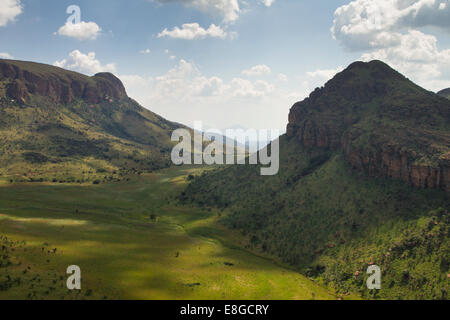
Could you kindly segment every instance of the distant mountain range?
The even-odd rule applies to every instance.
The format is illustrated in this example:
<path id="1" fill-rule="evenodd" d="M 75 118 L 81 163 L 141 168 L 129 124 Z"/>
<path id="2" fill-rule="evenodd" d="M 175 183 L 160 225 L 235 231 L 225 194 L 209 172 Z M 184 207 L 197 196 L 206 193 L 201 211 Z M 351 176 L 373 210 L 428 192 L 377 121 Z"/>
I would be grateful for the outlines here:
<path id="1" fill-rule="evenodd" d="M 245 150 L 258 150 L 264 148 L 271 142 L 267 140 L 258 140 L 259 138 L 255 140 L 247 140 L 251 137 L 245 135 L 245 133 L 250 129 L 240 125 L 233 125 L 225 128 L 219 129 L 214 128 L 210 126 L 206 127 L 205 132 L 207 138 L 211 136 L 210 130 L 219 130 L 223 135 L 222 140 L 224 144 L 231 144 L 236 143 L 238 152 L 245 152 Z M 236 141 L 236 136 L 227 136 L 227 131 L 232 129 L 235 133 L 240 131 L 244 132 L 244 136 L 246 139 L 245 145 L 239 141 Z"/>
<path id="2" fill-rule="evenodd" d="M 355 62 L 305 99 L 295 104 L 290 111 L 287 133 L 280 138 L 280 170 L 278 175 L 271 177 L 260 176 L 259 166 L 236 166 L 218 170 L 194 179 L 180 198 L 182 202 L 222 208 L 221 223 L 242 233 L 248 240 L 243 244 L 249 249 L 292 265 L 318 282 L 333 286 L 339 293 L 358 292 L 365 298 L 408 299 L 448 299 L 450 207 L 450 101 L 418 86 L 380 60 L 367 63 Z M 382 269 L 382 291 L 368 290 L 365 284 L 367 267 L 376 264 Z"/>
<path id="3" fill-rule="evenodd" d="M 45 64 L 8 60 L 0 60 L 0 159 L 2 176 L 15 181 L 61 181 L 65 182 L 120 179 L 120 174 L 145 172 L 170 166 L 170 152 L 173 144 L 170 140 L 172 131 L 183 126 L 169 121 L 142 107 L 135 101 L 127 96 L 124 86 L 118 78 L 109 73 L 100 73 L 91 77 Z"/>

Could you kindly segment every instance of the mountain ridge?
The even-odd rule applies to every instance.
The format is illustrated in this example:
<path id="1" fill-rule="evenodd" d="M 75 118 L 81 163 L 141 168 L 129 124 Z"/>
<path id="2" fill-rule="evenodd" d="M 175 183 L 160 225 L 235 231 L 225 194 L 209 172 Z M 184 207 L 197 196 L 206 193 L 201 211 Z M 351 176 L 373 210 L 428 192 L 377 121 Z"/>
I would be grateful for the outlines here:
<path id="1" fill-rule="evenodd" d="M 170 138 L 172 131 L 184 125 L 169 121 L 141 106 L 134 100 L 129 98 L 121 81 L 111 73 L 99 73 L 91 77 L 54 66 L 32 62 L 9 60 L 0 60 L 0 160 L 2 164 L 0 175 L 12 181 L 67 181 L 67 177 L 73 177 L 68 181 L 91 181 L 96 178 L 120 180 L 119 174 L 146 172 L 170 166 L 170 152 L 174 144 Z"/>
<path id="2" fill-rule="evenodd" d="M 90 103 L 96 104 L 103 100 L 107 100 L 114 99 L 118 100 L 127 97 L 126 91 L 121 81 L 111 73 L 98 73 L 91 77 L 57 67 L 38 63 L 13 60 L 5 60 L 0 59 L 0 78 L 6 78 L 12 80 L 7 86 L 7 94 L 12 98 L 24 104 L 29 94 L 34 94 L 45 96 L 54 102 L 59 103 L 71 103 L 74 99 L 79 98 L 84 99 Z"/>
<path id="3" fill-rule="evenodd" d="M 450 99 L 450 88 L 446 88 L 448 89 L 444 89 L 436 93 L 439 95 L 445 98 Z"/>
<path id="4" fill-rule="evenodd" d="M 327 82 L 323 88 L 318 88 L 306 99 L 295 104 L 290 111 L 287 133 L 288 137 L 295 138 L 306 147 L 317 147 L 343 150 L 347 159 L 352 166 L 373 176 L 381 176 L 399 179 L 421 188 L 440 188 L 450 193 L 450 101 L 419 87 L 381 61 L 372 61 L 368 63 L 356 62 Z"/>

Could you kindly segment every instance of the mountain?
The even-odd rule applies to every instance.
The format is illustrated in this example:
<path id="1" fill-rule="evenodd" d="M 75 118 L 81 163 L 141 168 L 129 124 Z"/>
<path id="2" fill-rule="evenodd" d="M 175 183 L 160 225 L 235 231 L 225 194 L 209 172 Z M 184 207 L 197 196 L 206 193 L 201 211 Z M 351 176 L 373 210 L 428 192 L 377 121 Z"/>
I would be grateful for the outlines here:
<path id="1" fill-rule="evenodd" d="M 448 299 L 450 202 L 449 197 L 450 101 L 421 88 L 382 62 L 373 61 L 368 63 L 356 62 L 330 80 L 323 88 L 318 88 L 305 100 L 294 105 L 290 112 L 287 134 L 280 138 L 280 170 L 277 176 L 260 176 L 259 166 L 234 166 L 217 169 L 194 179 L 180 197 L 182 203 L 194 203 L 207 207 L 219 207 L 222 211 L 219 222 L 229 228 L 240 231 L 248 239 L 242 244 L 250 250 L 290 264 L 309 277 L 334 288 L 340 293 L 357 292 L 367 298 L 410 299 Z M 380 266 L 382 273 L 382 291 L 367 290 L 365 283 L 367 278 L 366 269 L 373 264 Z"/>
<path id="2" fill-rule="evenodd" d="M 445 98 L 450 99 L 450 88 L 448 88 L 443 90 L 442 90 L 437 93 L 439 95 Z"/>
<path id="3" fill-rule="evenodd" d="M 111 73 L 99 73 L 91 77 L 49 65 L 30 62 L 7 60 L 0 60 L 0 148 L 1 178 L 13 181 L 40 181 L 83 182 L 101 180 L 119 180 L 127 174 L 149 171 L 170 166 L 170 152 L 173 145 L 170 138 L 172 131 L 183 126 L 171 122 L 144 108 L 128 96 L 121 81 Z"/>
<path id="4" fill-rule="evenodd" d="M 450 102 L 417 86 L 402 75 L 380 61 L 373 61 L 369 63 L 356 62 L 326 84 L 324 88 L 315 90 L 308 99 L 294 105 L 289 116 L 288 137 L 295 138 L 306 147 L 330 148 L 332 150 L 342 150 L 348 162 L 354 167 L 371 175 L 401 179 L 417 187 L 426 188 L 440 188 L 450 192 Z"/>

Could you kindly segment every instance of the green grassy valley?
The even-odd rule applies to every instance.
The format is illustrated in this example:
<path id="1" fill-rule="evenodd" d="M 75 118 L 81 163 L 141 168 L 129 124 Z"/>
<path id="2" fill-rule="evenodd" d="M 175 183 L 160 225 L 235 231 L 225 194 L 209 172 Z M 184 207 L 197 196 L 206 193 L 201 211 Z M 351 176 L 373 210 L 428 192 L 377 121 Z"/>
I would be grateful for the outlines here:
<path id="1" fill-rule="evenodd" d="M 200 209 L 196 206 L 179 206 L 176 198 L 185 187 L 188 175 L 200 175 L 202 168 L 172 168 L 155 173 L 132 177 L 128 182 L 94 185 L 89 184 L 78 186 L 67 184 L 36 183 L 2 184 L 0 190 L 0 299 L 242 299 L 337 299 L 339 296 L 285 266 L 251 253 L 239 247 L 239 236 L 229 232 L 216 222 L 221 211 Z M 82 274 L 82 291 L 69 291 L 66 287 L 66 267 L 74 264 L 80 266 Z"/>
<path id="2" fill-rule="evenodd" d="M 186 127 L 169 121 L 144 108 L 128 97 L 120 80 L 107 72 L 90 77 L 51 66 L 27 62 L 0 60 L 0 299 L 157 299 L 246 299 L 250 300 L 379 299 L 448 299 L 450 272 L 450 199 L 450 101 L 418 86 L 381 61 L 356 62 L 292 107 L 286 134 L 280 137 L 280 170 L 276 176 L 261 176 L 258 165 L 174 167 L 170 159 L 173 143 L 170 138 L 173 130 Z M 66 268 L 71 265 L 81 266 L 82 290 L 68 291 Z M 367 268 L 374 264 L 382 270 L 382 290 L 367 289 Z"/>

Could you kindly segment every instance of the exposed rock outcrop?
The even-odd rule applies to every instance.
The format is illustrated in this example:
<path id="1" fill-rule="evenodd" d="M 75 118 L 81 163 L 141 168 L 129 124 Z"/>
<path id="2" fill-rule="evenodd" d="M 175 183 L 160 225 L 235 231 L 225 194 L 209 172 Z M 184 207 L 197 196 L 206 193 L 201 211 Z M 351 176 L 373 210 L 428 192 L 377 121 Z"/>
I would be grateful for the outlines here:
<path id="1" fill-rule="evenodd" d="M 99 73 L 92 77 L 85 76 L 74 72 L 70 72 L 53 66 L 46 66 L 53 72 L 40 72 L 41 65 L 29 62 L 14 61 L 8 60 L 0 60 L 0 80 L 11 80 L 7 86 L 7 93 L 10 98 L 24 103 L 30 94 L 35 95 L 44 96 L 56 103 L 70 103 L 75 99 L 84 99 L 89 103 L 96 104 L 106 100 L 118 100 L 127 97 L 125 89 L 121 81 L 111 73 Z"/>
<path id="2" fill-rule="evenodd" d="M 0 164 L 3 172 L 13 177 L 24 175 L 21 168 L 26 168 L 26 177 L 32 181 L 36 175 L 41 175 L 51 162 L 53 167 L 65 181 L 72 181 L 74 176 L 79 176 L 81 167 L 94 171 L 101 167 L 106 172 L 113 168 L 118 171 L 135 172 L 151 171 L 171 166 L 170 151 L 175 144 L 170 138 L 173 131 L 179 128 L 187 128 L 179 124 L 171 122 L 152 112 L 127 96 L 124 86 L 118 78 L 109 73 L 99 73 L 91 77 L 50 65 L 24 61 L 0 60 Z"/>
<path id="3" fill-rule="evenodd" d="M 363 171 L 373 176 L 379 176 L 396 179 L 400 179 L 416 187 L 422 188 L 443 189 L 450 193 L 450 162 L 448 161 L 450 153 L 442 154 L 435 164 L 420 163 L 420 158 L 417 153 L 413 151 L 398 145 L 388 145 L 372 146 L 374 151 L 368 152 L 363 148 L 356 147 L 345 135 L 342 140 L 342 148 L 350 164 L 355 168 Z"/>
<path id="4" fill-rule="evenodd" d="M 416 187 L 442 189 L 450 192 L 450 113 L 450 102 L 417 86 L 382 62 L 374 61 L 369 63 L 355 63 L 326 84 L 324 88 L 316 89 L 307 99 L 294 105 L 290 112 L 287 134 L 309 148 L 326 148 L 342 151 L 352 166 L 372 176 L 379 176 L 402 180 Z"/>

